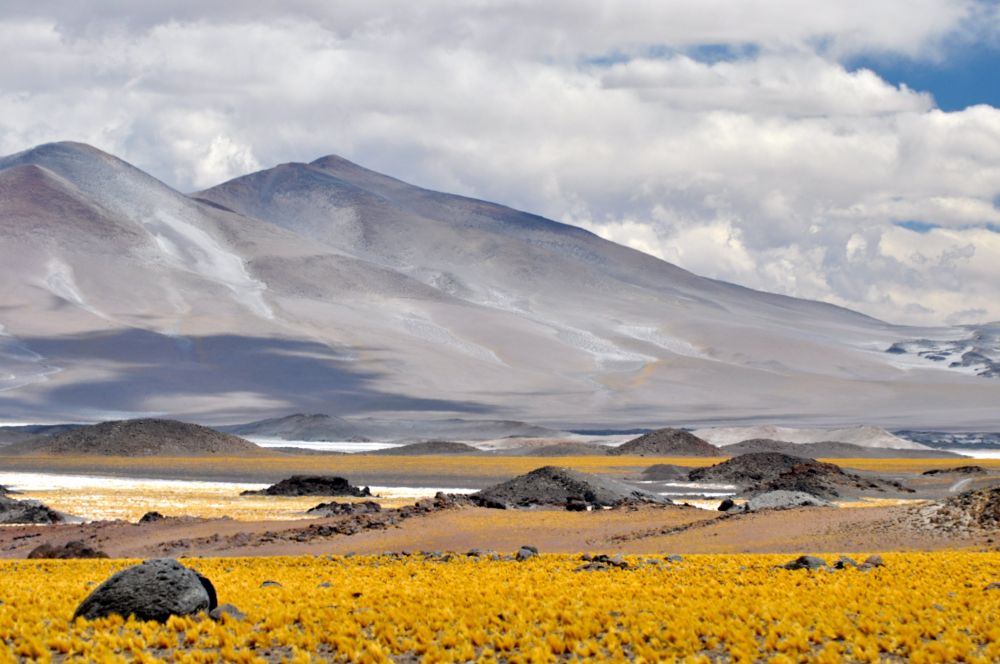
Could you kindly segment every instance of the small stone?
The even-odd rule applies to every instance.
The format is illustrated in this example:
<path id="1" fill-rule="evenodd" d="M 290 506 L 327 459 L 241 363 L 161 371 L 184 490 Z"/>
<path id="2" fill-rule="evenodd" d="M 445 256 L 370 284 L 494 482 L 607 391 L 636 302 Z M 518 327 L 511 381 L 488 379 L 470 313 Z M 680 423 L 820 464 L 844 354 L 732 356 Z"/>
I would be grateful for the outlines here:
<path id="1" fill-rule="evenodd" d="M 665 560 L 670 563 L 681 562 L 683 561 L 683 557 L 681 555 L 673 554 L 665 557 Z"/>
<path id="2" fill-rule="evenodd" d="M 266 580 L 260 584 L 260 588 L 277 587 L 283 587 L 281 583 L 271 580 Z"/>
<path id="3" fill-rule="evenodd" d="M 219 606 L 209 612 L 209 617 L 216 621 L 220 621 L 223 620 L 223 616 L 227 616 L 233 620 L 241 621 L 246 619 L 246 615 L 235 606 L 231 604 L 227 603 Z"/>
<path id="4" fill-rule="evenodd" d="M 527 560 L 538 555 L 538 549 L 532 546 L 522 546 L 518 551 L 515 557 L 516 561 L 522 561 Z"/>
<path id="5" fill-rule="evenodd" d="M 794 560 L 789 562 L 782 566 L 784 569 L 791 570 L 799 570 L 801 569 L 814 570 L 822 568 L 826 566 L 826 562 L 822 559 L 814 556 L 803 555 Z"/>
<path id="6" fill-rule="evenodd" d="M 995 590 L 1000 590 L 1000 582 L 993 582 L 985 586 L 984 590 L 986 591 Z"/>
<path id="7" fill-rule="evenodd" d="M 876 554 L 870 556 L 865 560 L 863 564 L 872 567 L 884 567 L 885 563 L 881 555 Z"/>

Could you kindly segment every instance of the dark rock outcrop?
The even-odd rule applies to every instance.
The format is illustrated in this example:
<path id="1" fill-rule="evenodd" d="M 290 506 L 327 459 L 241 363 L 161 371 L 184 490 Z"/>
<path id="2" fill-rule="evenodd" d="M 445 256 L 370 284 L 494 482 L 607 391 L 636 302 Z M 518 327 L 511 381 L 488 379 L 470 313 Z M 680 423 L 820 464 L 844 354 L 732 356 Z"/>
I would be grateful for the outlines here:
<path id="1" fill-rule="evenodd" d="M 242 492 L 241 495 L 294 496 L 341 496 L 364 497 L 372 496 L 368 487 L 362 488 L 352 486 L 344 477 L 328 476 L 294 475 L 262 490 L 256 491 L 250 490 Z"/>
<path id="2" fill-rule="evenodd" d="M 989 472 L 985 467 L 977 465 L 965 465 L 951 468 L 944 468 L 930 469 L 922 473 L 922 475 L 929 476 L 954 474 L 957 475 L 965 475 L 986 474 Z"/>
<path id="3" fill-rule="evenodd" d="M 155 559 L 121 570 L 99 586 L 76 608 L 73 618 L 82 617 L 90 620 L 112 615 L 133 616 L 138 620 L 152 620 L 163 622 L 173 615 L 184 616 L 215 609 L 218 604 L 214 587 L 208 579 L 172 559 Z"/>
<path id="4" fill-rule="evenodd" d="M 0 496 L 0 524 L 46 524 L 59 523 L 65 521 L 65 515 L 58 512 L 35 500 L 17 500 L 4 496 Z"/>
<path id="5" fill-rule="evenodd" d="M 718 448 L 687 431 L 671 428 L 664 428 L 642 435 L 608 451 L 608 455 L 655 456 L 685 456 L 708 457 L 723 456 L 723 452 Z"/>
<path id="6" fill-rule="evenodd" d="M 307 514 L 319 517 L 342 516 L 377 513 L 382 511 L 381 505 L 373 501 L 364 501 L 356 503 L 342 503 L 334 502 L 322 503 L 308 510 Z"/>
<path id="7" fill-rule="evenodd" d="M 92 548 L 77 539 L 61 545 L 56 545 L 49 543 L 44 543 L 31 550 L 27 555 L 27 559 L 105 559 L 110 557 L 103 551 Z"/>
<path id="8" fill-rule="evenodd" d="M 167 517 L 161 513 L 157 511 L 151 511 L 146 513 L 139 519 L 138 524 L 146 524 L 153 523 L 165 520 Z"/>
<path id="9" fill-rule="evenodd" d="M 610 507 L 632 502 L 671 504 L 669 499 L 633 487 L 620 481 L 556 466 L 546 466 L 468 496 L 468 501 L 483 507 L 510 508 L 541 506 L 556 506 L 565 507 L 570 504 L 578 505 L 582 503 L 594 507 Z"/>

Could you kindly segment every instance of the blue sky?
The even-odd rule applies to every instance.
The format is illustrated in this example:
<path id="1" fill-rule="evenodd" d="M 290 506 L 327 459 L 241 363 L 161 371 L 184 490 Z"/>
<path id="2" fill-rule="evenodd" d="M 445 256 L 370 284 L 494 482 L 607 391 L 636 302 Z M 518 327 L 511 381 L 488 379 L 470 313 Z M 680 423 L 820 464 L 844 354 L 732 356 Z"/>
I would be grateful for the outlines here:
<path id="1" fill-rule="evenodd" d="M 986 41 L 949 47 L 941 59 L 915 58 L 889 54 L 854 58 L 847 63 L 850 69 L 869 68 L 885 80 L 895 85 L 905 84 L 912 89 L 929 92 L 933 95 L 938 107 L 947 111 L 958 111 L 977 104 L 986 104 L 1000 108 L 1000 47 Z"/>

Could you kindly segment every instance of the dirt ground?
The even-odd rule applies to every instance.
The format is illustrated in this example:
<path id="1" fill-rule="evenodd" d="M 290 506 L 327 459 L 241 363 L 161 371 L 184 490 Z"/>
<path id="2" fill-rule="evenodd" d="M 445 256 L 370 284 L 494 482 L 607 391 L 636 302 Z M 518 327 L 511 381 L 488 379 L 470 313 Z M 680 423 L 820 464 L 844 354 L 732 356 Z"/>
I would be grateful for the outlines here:
<path id="1" fill-rule="evenodd" d="M 472 507 L 462 507 L 418 515 L 391 525 L 379 524 L 350 534 L 323 532 L 347 521 L 346 517 L 300 521 L 245 522 L 226 519 L 196 520 L 181 519 L 141 525 L 118 522 L 46 526 L 11 526 L 0 528 L 0 558 L 21 558 L 42 542 L 59 544 L 78 539 L 115 557 L 140 558 L 163 556 L 260 556 L 345 553 L 376 554 L 391 551 L 466 551 L 474 547 L 508 553 L 527 543 L 547 552 L 657 553 L 828 552 L 900 551 L 995 547 L 988 536 L 949 536 L 905 528 L 899 523 L 905 507 L 839 508 L 805 508 L 732 516 L 694 508 L 675 507 L 575 512 L 552 510 L 494 510 Z"/>
<path id="2" fill-rule="evenodd" d="M 119 521 L 43 526 L 0 526 L 0 558 L 22 558 L 42 542 L 59 544 L 78 539 L 115 557 L 204 556 L 257 556 L 346 553 L 370 554 L 391 551 L 466 551 L 474 547 L 508 553 L 527 543 L 547 552 L 668 553 L 909 551 L 949 548 L 995 548 L 990 534 L 947 534 L 911 527 L 905 516 L 915 506 L 884 504 L 876 500 L 871 508 L 807 508 L 736 515 L 684 506 L 630 508 L 572 513 L 555 509 L 497 510 L 459 505 L 401 514 L 391 509 L 371 516 L 284 520 L 179 517 L 143 525 Z M 25 472 L 89 473 L 123 477 L 224 478 L 233 481 L 272 481 L 300 471 L 344 474 L 356 483 L 475 488 L 501 481 L 551 461 L 531 458 L 360 457 L 279 457 L 260 459 L 172 459 L 0 458 L 1 470 Z M 922 476 L 923 469 L 960 465 L 970 460 L 865 460 L 837 462 L 863 472 L 880 471 L 916 489 L 913 499 L 934 499 L 997 482 L 1000 462 L 979 462 L 992 470 L 989 476 Z M 687 459 L 573 457 L 551 460 L 558 464 L 618 477 L 633 478 L 654 463 L 681 463 L 694 466 L 719 460 Z"/>

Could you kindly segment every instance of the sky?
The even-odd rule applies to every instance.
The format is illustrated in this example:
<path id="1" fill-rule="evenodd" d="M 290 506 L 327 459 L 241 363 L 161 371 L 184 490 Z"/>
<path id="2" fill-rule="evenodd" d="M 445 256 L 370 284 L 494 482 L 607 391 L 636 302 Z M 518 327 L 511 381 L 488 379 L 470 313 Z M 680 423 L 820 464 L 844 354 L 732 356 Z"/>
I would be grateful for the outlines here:
<path id="1" fill-rule="evenodd" d="M 319 0 L 141 3 L 125 1 L 11 2 L 0 5 L 0 151 L 3 155 L 53 140 L 80 140 L 120 156 L 184 192 L 197 190 L 263 167 L 335 154 L 425 187 L 496 201 L 576 225 L 708 276 L 768 291 L 833 302 L 895 323 L 962 324 L 1000 320 L 1000 77 L 1000 3 L 996 0 L 685 0 L 630 2 L 622 0 L 325 2 Z"/>

